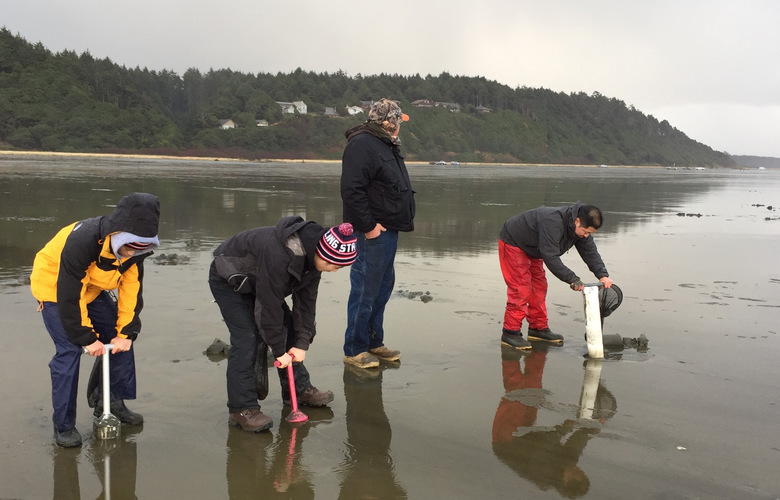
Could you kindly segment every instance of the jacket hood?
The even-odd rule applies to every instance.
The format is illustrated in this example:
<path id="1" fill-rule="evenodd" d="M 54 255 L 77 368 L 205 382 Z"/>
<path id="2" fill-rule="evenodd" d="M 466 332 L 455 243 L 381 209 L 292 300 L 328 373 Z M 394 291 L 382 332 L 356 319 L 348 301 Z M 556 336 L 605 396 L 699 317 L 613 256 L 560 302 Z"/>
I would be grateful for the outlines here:
<path id="1" fill-rule="evenodd" d="M 578 216 L 579 209 L 585 204 L 582 201 L 578 201 L 573 204 L 566 207 L 567 217 L 567 225 L 570 231 L 574 232 L 575 228 L 575 220 Z"/>
<path id="2" fill-rule="evenodd" d="M 380 126 L 374 123 L 368 122 L 348 129 L 344 134 L 348 141 L 360 134 L 367 133 L 378 138 L 389 145 L 394 145 L 394 142 L 391 136 Z"/>
<path id="3" fill-rule="evenodd" d="M 276 229 L 280 241 L 284 242 L 295 233 L 297 233 L 305 250 L 306 269 L 315 269 L 314 264 L 314 256 L 316 253 L 316 246 L 319 240 L 327 231 L 327 229 L 312 221 L 305 221 L 301 216 L 289 216 L 281 219 L 277 222 Z"/>
<path id="4" fill-rule="evenodd" d="M 131 193 L 120 200 L 113 211 L 102 225 L 101 236 L 105 237 L 109 234 L 122 231 L 145 238 L 155 238 L 158 234 L 160 207 L 159 200 L 155 195 L 147 193 Z"/>

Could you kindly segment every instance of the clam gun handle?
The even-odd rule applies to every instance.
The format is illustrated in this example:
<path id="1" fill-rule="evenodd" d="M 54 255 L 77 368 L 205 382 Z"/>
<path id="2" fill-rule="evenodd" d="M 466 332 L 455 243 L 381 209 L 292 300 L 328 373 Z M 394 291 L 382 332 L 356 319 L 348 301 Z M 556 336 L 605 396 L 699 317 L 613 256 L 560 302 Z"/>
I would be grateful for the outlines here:
<path id="1" fill-rule="evenodd" d="M 110 344 L 104 344 L 104 348 L 105 348 L 107 352 L 113 349 L 114 345 L 109 343 Z M 82 353 L 84 354 L 88 354 L 86 347 L 83 347 L 82 349 Z"/>
<path id="2" fill-rule="evenodd" d="M 600 282 L 596 282 L 592 283 L 584 283 L 584 286 L 587 287 L 594 287 L 592 286 L 603 287 L 604 285 L 604 283 Z"/>

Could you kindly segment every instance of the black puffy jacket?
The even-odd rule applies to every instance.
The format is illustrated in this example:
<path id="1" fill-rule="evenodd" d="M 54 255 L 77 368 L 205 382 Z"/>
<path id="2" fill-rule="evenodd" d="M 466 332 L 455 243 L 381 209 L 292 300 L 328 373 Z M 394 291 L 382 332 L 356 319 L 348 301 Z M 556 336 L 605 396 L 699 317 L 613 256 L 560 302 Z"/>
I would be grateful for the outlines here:
<path id="1" fill-rule="evenodd" d="M 410 231 L 414 230 L 415 203 L 409 175 L 398 145 L 394 144 L 388 135 L 375 126 L 365 124 L 348 130 L 345 134 L 348 140 L 342 159 L 341 193 L 343 204 L 343 220 L 351 223 L 357 231 L 370 232 L 378 222 L 388 229 L 398 231 Z"/>
<path id="2" fill-rule="evenodd" d="M 287 331 L 284 324 L 285 297 L 292 295 L 293 306 L 292 310 L 293 328 L 297 336 L 293 346 L 307 351 L 316 333 L 315 324 L 316 302 L 321 273 L 314 268 L 314 257 L 317 240 L 327 231 L 320 225 L 297 216 L 289 216 L 279 220 L 276 226 L 259 227 L 238 233 L 225 241 L 214 252 L 214 263 L 218 274 L 234 287 L 235 292 L 255 294 L 254 312 L 255 322 L 262 337 L 272 350 L 274 357 L 282 356 L 286 351 Z"/>

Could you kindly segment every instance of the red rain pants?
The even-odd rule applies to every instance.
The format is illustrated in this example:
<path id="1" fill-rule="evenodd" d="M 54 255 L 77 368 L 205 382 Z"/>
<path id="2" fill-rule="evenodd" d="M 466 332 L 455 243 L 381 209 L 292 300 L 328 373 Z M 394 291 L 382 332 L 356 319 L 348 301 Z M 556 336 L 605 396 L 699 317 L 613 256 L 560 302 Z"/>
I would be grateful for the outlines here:
<path id="1" fill-rule="evenodd" d="M 542 259 L 536 259 L 531 257 L 519 248 L 507 244 L 499 239 L 499 260 L 504 279 L 507 285 L 507 300 L 503 326 L 504 330 L 515 333 L 520 333 L 523 319 L 527 320 L 530 328 L 537 329 L 544 329 L 548 327 L 548 317 L 546 305 L 547 282 Z"/>

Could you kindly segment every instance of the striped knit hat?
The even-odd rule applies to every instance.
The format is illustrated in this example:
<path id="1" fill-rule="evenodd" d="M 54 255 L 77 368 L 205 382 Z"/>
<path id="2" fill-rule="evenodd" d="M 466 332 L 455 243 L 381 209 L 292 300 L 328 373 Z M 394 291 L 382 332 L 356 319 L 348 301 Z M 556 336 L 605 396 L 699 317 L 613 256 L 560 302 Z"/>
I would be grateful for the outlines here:
<path id="1" fill-rule="evenodd" d="M 150 242 L 129 242 L 124 244 L 126 245 L 124 246 L 137 250 L 145 250 L 154 244 Z"/>
<path id="2" fill-rule="evenodd" d="M 341 225 L 328 229 L 322 237 L 318 241 L 316 249 L 317 255 L 327 262 L 341 266 L 348 266 L 354 263 L 357 257 L 356 238 L 353 234 L 353 226 L 349 223 L 342 223 Z"/>
<path id="3" fill-rule="evenodd" d="M 110 241 L 111 247 L 115 255 L 118 255 L 119 250 L 122 246 L 126 246 L 137 251 L 135 255 L 139 255 L 150 252 L 158 248 L 160 244 L 158 236 L 146 237 L 141 236 L 127 232 L 120 231 L 110 235 Z"/>

